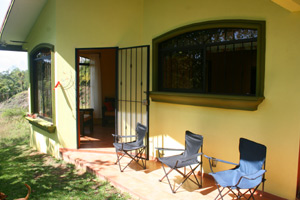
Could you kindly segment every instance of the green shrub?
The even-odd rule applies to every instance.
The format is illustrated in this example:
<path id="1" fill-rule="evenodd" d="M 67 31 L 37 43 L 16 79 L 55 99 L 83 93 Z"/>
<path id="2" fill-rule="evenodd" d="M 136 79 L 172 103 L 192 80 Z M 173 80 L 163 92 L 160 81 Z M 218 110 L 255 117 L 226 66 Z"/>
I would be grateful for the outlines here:
<path id="1" fill-rule="evenodd" d="M 15 116 L 24 117 L 26 113 L 26 110 L 21 108 L 15 108 L 11 109 L 7 109 L 3 111 L 2 116 L 2 117 L 7 118 L 13 117 Z"/>

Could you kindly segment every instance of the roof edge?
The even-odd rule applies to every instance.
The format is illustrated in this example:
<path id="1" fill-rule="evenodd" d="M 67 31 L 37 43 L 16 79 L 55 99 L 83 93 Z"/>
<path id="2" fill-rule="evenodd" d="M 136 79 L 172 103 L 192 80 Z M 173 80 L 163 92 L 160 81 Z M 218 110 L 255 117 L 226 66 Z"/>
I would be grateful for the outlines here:
<path id="1" fill-rule="evenodd" d="M 21 45 L 6 45 L 4 46 L 0 45 L 0 51 L 3 51 L 1 50 L 6 51 L 16 51 L 23 52 L 27 52 L 27 50 L 24 50 Z"/>
<path id="2" fill-rule="evenodd" d="M 1 26 L 0 33 L 0 41 L 1 43 L 3 33 L 4 31 L 5 26 L 7 22 L 13 6 L 15 1 L 16 0 L 11 0 L 9 7 L 7 11 L 4 19 Z"/>

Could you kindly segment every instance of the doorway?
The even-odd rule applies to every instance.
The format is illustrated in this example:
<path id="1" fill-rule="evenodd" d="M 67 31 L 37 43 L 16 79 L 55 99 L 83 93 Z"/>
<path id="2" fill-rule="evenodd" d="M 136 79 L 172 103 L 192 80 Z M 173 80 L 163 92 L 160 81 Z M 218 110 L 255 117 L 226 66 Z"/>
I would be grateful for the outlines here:
<path id="1" fill-rule="evenodd" d="M 113 148 L 113 143 L 122 137 L 113 138 L 112 133 L 121 136 L 135 135 L 134 134 L 137 123 L 142 123 L 148 127 L 147 131 L 149 134 L 149 57 L 150 46 L 146 45 L 133 47 L 121 48 L 76 49 L 76 53 L 77 97 L 77 128 L 78 148 Z M 149 135 L 147 134 L 144 141 L 148 148 L 149 139 Z M 147 148 L 147 158 L 149 157 L 149 152 Z"/>
<path id="2" fill-rule="evenodd" d="M 91 148 L 113 148 L 112 144 L 114 139 L 111 134 L 115 132 L 115 110 L 116 88 L 116 70 L 117 48 L 87 48 L 83 49 L 76 49 L 76 60 L 77 90 L 77 105 L 78 111 L 77 122 L 78 132 L 77 136 L 78 140 L 78 148 L 82 149 Z"/>

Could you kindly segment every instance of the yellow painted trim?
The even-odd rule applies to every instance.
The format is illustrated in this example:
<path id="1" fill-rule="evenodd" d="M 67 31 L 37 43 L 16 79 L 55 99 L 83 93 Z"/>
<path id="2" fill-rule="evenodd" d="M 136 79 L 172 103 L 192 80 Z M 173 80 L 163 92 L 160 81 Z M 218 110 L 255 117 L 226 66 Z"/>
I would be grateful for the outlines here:
<path id="1" fill-rule="evenodd" d="M 184 93 L 159 92 L 150 92 L 151 101 L 162 102 L 179 104 L 190 105 L 200 106 L 213 107 L 231 109 L 246 110 L 253 111 L 257 110 L 258 106 L 264 99 L 264 97 L 242 96 L 219 95 L 198 94 Z"/>

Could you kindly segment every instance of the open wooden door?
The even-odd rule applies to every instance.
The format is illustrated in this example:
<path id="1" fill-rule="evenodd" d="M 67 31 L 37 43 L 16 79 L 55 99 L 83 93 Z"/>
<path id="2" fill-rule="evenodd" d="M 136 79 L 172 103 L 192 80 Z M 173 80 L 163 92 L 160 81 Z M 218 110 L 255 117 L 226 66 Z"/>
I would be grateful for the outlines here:
<path id="1" fill-rule="evenodd" d="M 117 93 L 116 104 L 116 113 L 117 111 L 115 128 L 117 135 L 134 135 L 135 133 L 136 124 L 139 122 L 147 126 L 148 128 L 148 134 L 149 132 L 149 45 L 145 46 L 140 46 L 124 48 L 120 48 L 118 52 L 118 63 L 116 72 L 117 80 L 116 89 Z M 149 135 L 147 134 L 145 143 L 148 147 L 149 139 Z M 149 158 L 149 151 L 147 147 L 147 158 Z"/>

